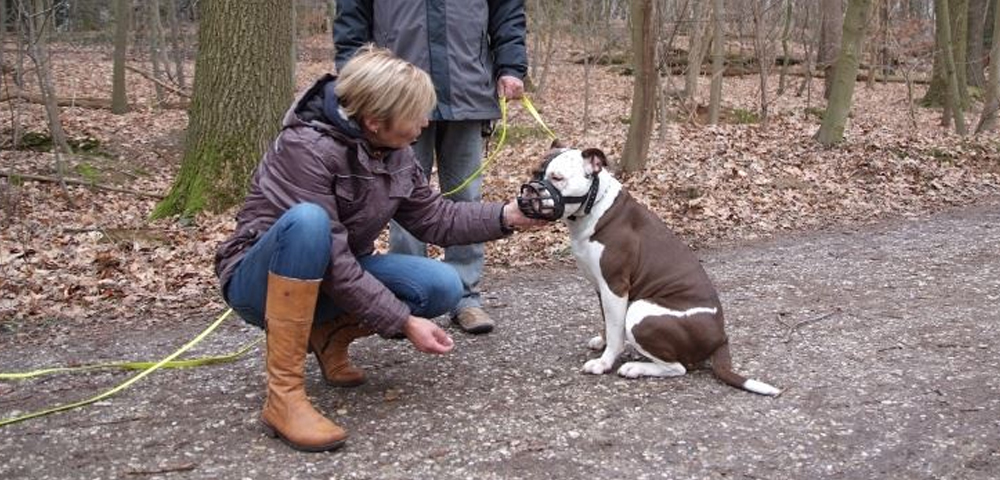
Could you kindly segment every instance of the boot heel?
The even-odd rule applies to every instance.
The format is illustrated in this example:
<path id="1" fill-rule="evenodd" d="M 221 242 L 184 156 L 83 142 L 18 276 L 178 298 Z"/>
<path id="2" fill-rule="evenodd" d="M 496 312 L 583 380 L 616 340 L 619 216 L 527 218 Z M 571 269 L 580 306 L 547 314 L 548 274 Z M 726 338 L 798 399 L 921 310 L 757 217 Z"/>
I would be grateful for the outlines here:
<path id="1" fill-rule="evenodd" d="M 278 438 L 279 435 L 275 429 L 262 420 L 261 420 L 260 424 L 261 424 L 263 430 L 266 435 L 271 438 Z"/>

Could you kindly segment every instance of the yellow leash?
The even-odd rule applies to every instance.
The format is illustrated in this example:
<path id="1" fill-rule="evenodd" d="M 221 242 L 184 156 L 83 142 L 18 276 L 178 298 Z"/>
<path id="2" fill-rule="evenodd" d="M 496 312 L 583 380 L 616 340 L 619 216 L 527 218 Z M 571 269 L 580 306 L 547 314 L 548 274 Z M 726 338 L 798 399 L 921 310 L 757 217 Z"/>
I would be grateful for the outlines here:
<path id="1" fill-rule="evenodd" d="M 499 139 L 493 151 L 474 173 L 464 180 L 460 185 L 442 194 L 444 196 L 449 196 L 461 191 L 468 187 L 468 185 L 481 175 L 495 160 L 505 143 L 508 128 L 507 115 L 507 101 L 506 97 L 500 97 L 501 123 L 501 127 Z M 544 122 L 535 108 L 527 96 L 521 96 L 521 104 L 553 140 L 556 136 L 552 131 Z"/>
<path id="2" fill-rule="evenodd" d="M 129 362 L 70 368 L 56 368 L 24 373 L 6 374 L 0 375 L 0 379 L 21 379 L 67 371 L 95 370 L 101 368 L 111 368 L 142 369 L 142 371 L 121 384 L 103 393 L 88 399 L 6 419 L 0 420 L 0 427 L 30 419 L 77 408 L 94 403 L 114 395 L 129 387 L 143 378 L 163 367 L 180 368 L 219 363 L 230 361 L 249 351 L 253 346 L 260 342 L 262 337 L 241 348 L 238 352 L 225 356 L 177 361 L 175 359 L 208 336 L 231 314 L 233 310 L 229 309 L 197 336 L 179 349 L 158 362 Z"/>

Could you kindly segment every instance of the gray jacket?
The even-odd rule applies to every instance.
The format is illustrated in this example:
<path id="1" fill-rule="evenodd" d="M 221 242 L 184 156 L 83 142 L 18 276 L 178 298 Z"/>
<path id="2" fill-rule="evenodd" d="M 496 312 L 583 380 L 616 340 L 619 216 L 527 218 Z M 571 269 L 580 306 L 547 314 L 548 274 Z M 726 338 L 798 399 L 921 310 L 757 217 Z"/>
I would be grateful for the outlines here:
<path id="1" fill-rule="evenodd" d="M 389 49 L 402 58 L 422 68 L 430 74 L 436 89 L 439 102 L 432 115 L 432 120 L 492 120 L 500 117 L 495 80 L 504 75 L 523 79 L 527 72 L 527 57 L 525 43 L 526 23 L 523 0 L 340 0 L 334 30 L 337 69 L 341 68 L 363 44 L 370 43 Z"/>
<path id="2" fill-rule="evenodd" d="M 506 233 L 502 223 L 502 203 L 452 202 L 430 188 L 410 148 L 395 150 L 377 150 L 365 141 L 355 123 L 338 115 L 338 103 L 334 93 L 335 77 L 325 76 L 303 94 L 286 114 L 283 129 L 266 153 L 254 173 L 250 190 L 238 215 L 235 233 L 219 246 L 216 253 L 216 271 L 223 289 L 246 252 L 275 222 L 290 207 L 303 202 L 315 203 L 326 211 L 331 221 L 331 259 L 320 287 L 339 307 L 358 316 L 361 322 L 384 336 L 391 336 L 399 332 L 410 313 L 409 309 L 380 282 L 361 268 L 356 258 L 373 253 L 375 240 L 392 218 L 421 240 L 443 246 L 477 243 L 502 237 Z"/>

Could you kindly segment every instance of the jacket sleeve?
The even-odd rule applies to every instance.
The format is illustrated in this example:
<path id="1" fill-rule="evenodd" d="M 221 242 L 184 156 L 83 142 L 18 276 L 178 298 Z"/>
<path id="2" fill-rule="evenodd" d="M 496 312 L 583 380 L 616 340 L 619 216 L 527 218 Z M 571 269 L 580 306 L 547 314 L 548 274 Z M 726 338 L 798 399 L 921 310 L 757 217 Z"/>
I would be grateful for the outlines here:
<path id="1" fill-rule="evenodd" d="M 321 288 L 329 296 L 344 310 L 356 314 L 364 325 L 387 337 L 398 334 L 411 313 L 409 308 L 401 301 L 381 282 L 363 269 L 350 249 L 347 229 L 340 221 L 336 198 L 332 191 L 333 176 L 322 161 L 323 149 L 317 147 L 319 134 L 309 129 L 286 129 L 280 134 L 262 167 L 265 171 L 259 184 L 262 192 L 269 201 L 284 211 L 299 203 L 309 202 L 321 206 L 328 214 L 331 225 L 331 256 Z"/>
<path id="2" fill-rule="evenodd" d="M 510 75 L 522 79 L 526 76 L 528 63 L 526 48 L 526 19 L 523 0 L 489 0 L 489 22 L 488 29 L 491 41 L 491 49 L 493 54 L 498 76 Z"/>
<path id="3" fill-rule="evenodd" d="M 502 203 L 490 202 L 456 202 L 445 198 L 439 193 L 430 188 L 420 169 L 414 168 L 412 180 L 414 187 L 410 196 L 401 203 L 394 216 L 395 220 L 408 231 L 422 241 L 442 246 L 462 245 L 482 242 L 501 238 L 507 234 L 502 223 Z"/>
<path id="4" fill-rule="evenodd" d="M 372 41 L 372 17 L 373 13 L 372 0 L 338 0 L 337 5 L 337 14 L 334 25 L 333 34 L 335 49 L 335 64 L 338 71 L 342 69 L 344 65 L 356 52 L 360 47 Z"/>

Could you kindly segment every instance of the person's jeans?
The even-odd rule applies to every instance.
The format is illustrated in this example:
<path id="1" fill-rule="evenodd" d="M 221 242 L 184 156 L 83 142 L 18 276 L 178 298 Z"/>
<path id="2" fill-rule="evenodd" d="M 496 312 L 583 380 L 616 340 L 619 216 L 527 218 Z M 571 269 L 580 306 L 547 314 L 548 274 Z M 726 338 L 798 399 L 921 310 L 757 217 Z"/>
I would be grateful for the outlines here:
<path id="1" fill-rule="evenodd" d="M 303 203 L 295 206 L 284 213 L 243 257 L 225 288 L 225 300 L 248 323 L 263 327 L 267 292 L 267 280 L 269 271 L 285 277 L 307 280 L 323 278 L 330 262 L 331 238 L 329 217 L 323 209 L 315 204 Z M 367 255 L 357 259 L 361 267 L 381 282 L 410 308 L 412 315 L 430 318 L 450 312 L 461 298 L 462 285 L 458 275 L 452 267 L 434 260 L 406 255 L 387 254 L 383 255 Z M 332 321 L 344 313 L 335 300 L 321 291 L 318 299 L 314 322 Z"/>
<path id="2" fill-rule="evenodd" d="M 482 120 L 470 121 L 433 121 L 424 130 L 413 147 L 425 175 L 429 180 L 436 157 L 441 192 L 447 192 L 459 186 L 478 169 L 481 163 L 483 145 Z M 455 268 L 462 282 L 463 296 L 450 314 L 457 314 L 458 310 L 470 307 L 481 307 L 481 300 L 478 288 L 484 266 L 484 244 L 479 244 L 445 247 L 444 262 Z M 393 221 L 390 225 L 389 243 L 391 253 L 426 257 L 426 245 Z M 462 190 L 448 197 L 455 201 L 481 201 L 482 177 L 478 177 Z"/>

